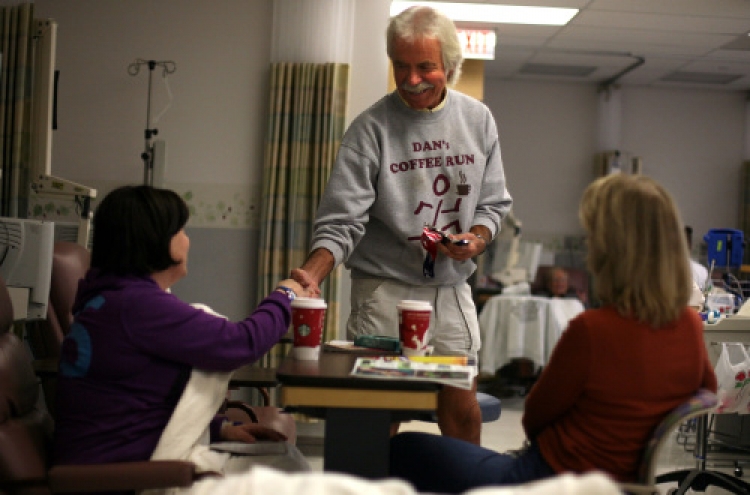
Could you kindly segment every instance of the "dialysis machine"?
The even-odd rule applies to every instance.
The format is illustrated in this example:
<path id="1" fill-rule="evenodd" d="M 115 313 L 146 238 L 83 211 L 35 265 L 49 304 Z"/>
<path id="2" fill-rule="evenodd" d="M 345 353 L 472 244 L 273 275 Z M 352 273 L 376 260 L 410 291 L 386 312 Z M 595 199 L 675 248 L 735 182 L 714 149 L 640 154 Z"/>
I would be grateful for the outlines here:
<path id="1" fill-rule="evenodd" d="M 74 202 L 79 217 L 76 238 L 76 242 L 87 247 L 90 232 L 91 214 L 91 200 L 96 198 L 96 189 L 51 175 L 52 134 L 55 92 L 55 68 L 57 23 L 50 19 L 36 20 L 36 26 L 33 88 L 34 94 L 34 102 L 32 122 L 32 145 L 30 162 L 31 190 L 39 197 L 70 200 Z"/>

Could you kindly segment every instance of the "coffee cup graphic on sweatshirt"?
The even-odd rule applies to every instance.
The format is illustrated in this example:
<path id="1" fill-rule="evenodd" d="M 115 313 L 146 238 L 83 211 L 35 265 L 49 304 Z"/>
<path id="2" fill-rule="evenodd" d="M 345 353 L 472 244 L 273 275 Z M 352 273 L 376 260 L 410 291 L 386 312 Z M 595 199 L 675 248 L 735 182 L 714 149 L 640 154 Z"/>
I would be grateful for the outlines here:
<path id="1" fill-rule="evenodd" d="M 459 172 L 460 183 L 457 186 L 457 191 L 459 195 L 464 196 L 468 195 L 471 190 L 471 185 L 466 183 L 467 178 L 465 173 Z"/>

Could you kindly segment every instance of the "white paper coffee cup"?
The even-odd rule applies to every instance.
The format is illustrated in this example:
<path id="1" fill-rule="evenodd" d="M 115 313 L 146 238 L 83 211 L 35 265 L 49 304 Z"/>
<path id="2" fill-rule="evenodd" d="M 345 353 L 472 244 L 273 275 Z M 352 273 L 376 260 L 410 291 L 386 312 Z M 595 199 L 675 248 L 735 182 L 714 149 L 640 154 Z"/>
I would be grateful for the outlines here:
<path id="1" fill-rule="evenodd" d="M 432 311 L 432 306 L 428 301 L 414 300 L 402 300 L 397 305 L 399 321 L 399 337 L 402 348 L 402 353 L 407 356 L 423 355 L 427 354 L 429 337 L 428 333 Z"/>
<path id="2" fill-rule="evenodd" d="M 292 352 L 293 357 L 302 360 L 313 360 L 318 359 L 319 355 L 327 305 L 322 299 L 316 298 L 297 297 L 291 302 L 292 310 L 292 315 L 293 337 L 294 341 Z"/>

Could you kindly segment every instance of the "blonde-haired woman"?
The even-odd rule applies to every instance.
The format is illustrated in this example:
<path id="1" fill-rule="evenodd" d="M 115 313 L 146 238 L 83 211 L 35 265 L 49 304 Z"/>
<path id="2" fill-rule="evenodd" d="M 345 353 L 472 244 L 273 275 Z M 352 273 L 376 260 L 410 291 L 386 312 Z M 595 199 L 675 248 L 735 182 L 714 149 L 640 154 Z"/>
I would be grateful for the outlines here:
<path id="1" fill-rule="evenodd" d="M 594 181 L 585 191 L 580 205 L 579 218 L 587 233 L 588 269 L 596 279 L 596 293 L 601 305 L 613 306 L 620 315 L 631 315 L 637 320 L 658 327 L 678 319 L 691 295 L 692 275 L 688 260 L 689 256 L 682 223 L 673 200 L 669 193 L 653 179 L 642 175 L 616 175 Z"/>
<path id="2" fill-rule="evenodd" d="M 522 423 L 530 444 L 520 455 L 502 454 L 452 439 L 417 433 L 403 433 L 392 438 L 391 474 L 411 481 L 419 491 L 459 493 L 473 487 L 518 484 L 567 472 L 603 471 L 623 482 L 635 481 L 642 450 L 660 419 L 702 387 L 715 391 L 717 382 L 704 345 L 701 318 L 688 304 L 692 281 L 681 219 L 671 195 L 653 179 L 642 175 L 617 174 L 597 179 L 584 191 L 578 215 L 587 235 L 588 252 L 587 263 L 601 307 L 585 311 L 571 321 L 526 400 Z"/>

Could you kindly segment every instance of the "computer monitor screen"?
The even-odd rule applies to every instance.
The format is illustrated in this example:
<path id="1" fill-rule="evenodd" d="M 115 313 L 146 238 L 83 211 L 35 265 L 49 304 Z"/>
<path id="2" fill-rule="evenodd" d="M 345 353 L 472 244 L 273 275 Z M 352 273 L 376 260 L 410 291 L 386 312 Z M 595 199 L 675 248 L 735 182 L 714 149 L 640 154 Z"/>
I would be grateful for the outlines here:
<path id="1" fill-rule="evenodd" d="M 0 274 L 9 289 L 20 289 L 26 306 L 26 320 L 46 319 L 49 298 L 54 242 L 54 222 L 4 217 L 0 217 Z M 14 307 L 14 312 L 17 318 L 20 312 Z"/>

